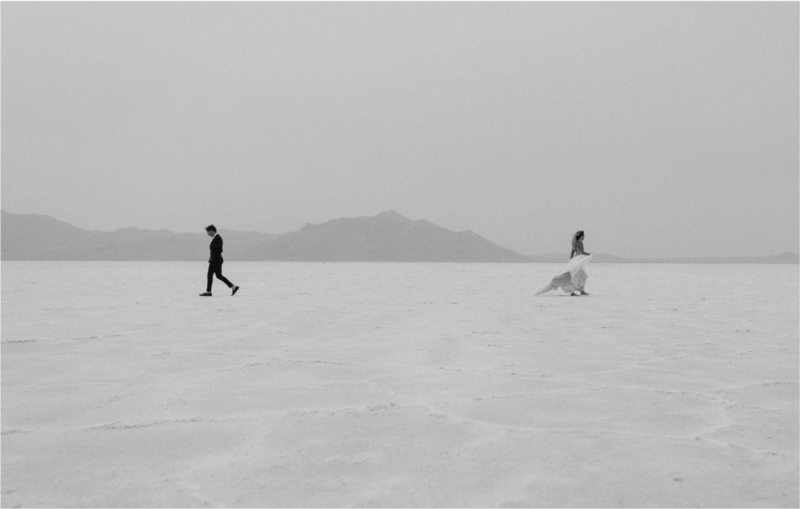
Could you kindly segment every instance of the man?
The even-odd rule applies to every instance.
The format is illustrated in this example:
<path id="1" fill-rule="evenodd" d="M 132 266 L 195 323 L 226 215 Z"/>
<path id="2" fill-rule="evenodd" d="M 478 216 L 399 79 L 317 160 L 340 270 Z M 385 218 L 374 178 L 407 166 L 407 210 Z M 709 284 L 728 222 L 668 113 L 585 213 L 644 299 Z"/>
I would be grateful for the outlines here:
<path id="1" fill-rule="evenodd" d="M 206 232 L 212 239 L 210 246 L 210 251 L 209 266 L 207 276 L 207 288 L 205 293 L 200 294 L 200 296 L 212 296 L 211 290 L 214 275 L 231 289 L 234 296 L 240 287 L 234 285 L 222 275 L 222 269 L 223 259 L 221 255 L 223 248 L 223 241 L 217 232 L 216 228 L 213 224 L 206 227 Z"/>

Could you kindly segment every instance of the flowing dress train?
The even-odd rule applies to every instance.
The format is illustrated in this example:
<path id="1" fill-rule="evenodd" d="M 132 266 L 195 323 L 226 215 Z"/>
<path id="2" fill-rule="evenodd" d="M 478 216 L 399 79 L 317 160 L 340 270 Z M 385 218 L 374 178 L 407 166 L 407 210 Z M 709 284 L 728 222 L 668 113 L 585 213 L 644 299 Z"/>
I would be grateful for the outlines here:
<path id="1" fill-rule="evenodd" d="M 586 270 L 586 266 L 592 259 L 594 255 L 577 255 L 572 258 L 565 267 L 556 272 L 549 282 L 541 286 L 535 291 L 535 295 L 540 295 L 555 289 L 560 288 L 567 293 L 572 293 L 578 290 L 582 291 L 585 287 L 588 277 Z"/>

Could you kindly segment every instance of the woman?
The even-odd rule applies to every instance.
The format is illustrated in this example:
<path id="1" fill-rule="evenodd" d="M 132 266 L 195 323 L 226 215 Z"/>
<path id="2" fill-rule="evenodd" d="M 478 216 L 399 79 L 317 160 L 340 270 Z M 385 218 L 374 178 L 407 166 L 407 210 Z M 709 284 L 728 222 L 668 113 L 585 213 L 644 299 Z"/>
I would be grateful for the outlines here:
<path id="1" fill-rule="evenodd" d="M 534 294 L 538 296 L 549 291 L 560 288 L 571 296 L 580 296 L 575 292 L 580 292 L 581 295 L 589 295 L 584 289 L 588 276 L 584 267 L 592 260 L 592 255 L 584 250 L 583 246 L 584 232 L 580 231 L 573 236 L 572 247 L 572 251 L 570 257 L 570 262 L 553 276 L 550 281 L 537 289 Z"/>
<path id="2" fill-rule="evenodd" d="M 570 259 L 577 255 L 589 255 L 591 254 L 585 251 L 583 245 L 584 231 L 577 231 L 573 237 L 572 242 L 572 249 Z M 585 285 L 588 279 L 588 275 L 582 266 L 577 272 L 572 280 L 572 282 L 576 289 L 578 291 L 583 295 L 590 295 L 584 291 Z M 573 291 L 570 296 L 578 296 Z"/>

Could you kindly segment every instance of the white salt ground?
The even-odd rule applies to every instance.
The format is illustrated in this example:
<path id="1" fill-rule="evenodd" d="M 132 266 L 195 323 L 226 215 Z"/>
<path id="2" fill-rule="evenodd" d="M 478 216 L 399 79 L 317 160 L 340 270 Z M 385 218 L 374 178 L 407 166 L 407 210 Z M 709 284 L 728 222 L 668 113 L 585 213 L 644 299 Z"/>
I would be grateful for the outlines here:
<path id="1" fill-rule="evenodd" d="M 202 298 L 206 266 L 202 263 L 8 262 L 2 263 L 2 506 L 186 507 L 219 506 L 547 506 L 798 507 L 798 265 L 589 265 L 588 297 L 569 297 L 558 290 L 535 298 L 532 291 L 553 274 L 558 264 L 391 264 L 241 263 L 227 261 L 223 273 L 243 289 L 234 297 L 216 280 L 213 298 Z"/>

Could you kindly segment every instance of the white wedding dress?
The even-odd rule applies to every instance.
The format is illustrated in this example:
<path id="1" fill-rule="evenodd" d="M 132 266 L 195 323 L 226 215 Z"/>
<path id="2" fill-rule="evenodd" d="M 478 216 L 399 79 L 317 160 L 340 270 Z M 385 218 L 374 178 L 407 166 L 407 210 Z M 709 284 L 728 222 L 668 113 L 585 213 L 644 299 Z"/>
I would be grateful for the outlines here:
<path id="1" fill-rule="evenodd" d="M 535 291 L 535 295 L 540 295 L 555 289 L 560 288 L 567 293 L 572 293 L 579 290 L 583 290 L 588 279 L 588 275 L 586 271 L 586 266 L 592 259 L 594 255 L 577 255 L 572 258 L 565 267 L 557 272 L 551 279 L 551 281 L 541 286 Z"/>

